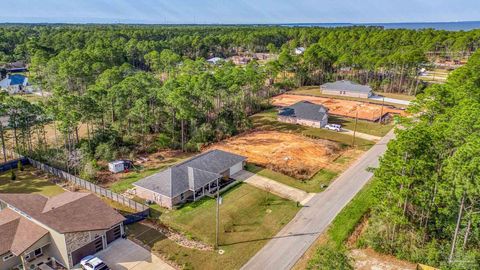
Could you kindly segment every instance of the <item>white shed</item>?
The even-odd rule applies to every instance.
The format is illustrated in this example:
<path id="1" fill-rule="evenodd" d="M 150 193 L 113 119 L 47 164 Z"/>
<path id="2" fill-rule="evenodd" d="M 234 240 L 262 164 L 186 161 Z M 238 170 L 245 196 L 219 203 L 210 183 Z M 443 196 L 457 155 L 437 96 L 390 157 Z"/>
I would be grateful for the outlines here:
<path id="1" fill-rule="evenodd" d="M 132 165 L 131 161 L 123 160 L 118 160 L 110 162 L 109 163 L 108 165 L 110 173 L 111 172 L 116 173 L 124 172 L 126 170 L 131 168 L 132 166 Z"/>

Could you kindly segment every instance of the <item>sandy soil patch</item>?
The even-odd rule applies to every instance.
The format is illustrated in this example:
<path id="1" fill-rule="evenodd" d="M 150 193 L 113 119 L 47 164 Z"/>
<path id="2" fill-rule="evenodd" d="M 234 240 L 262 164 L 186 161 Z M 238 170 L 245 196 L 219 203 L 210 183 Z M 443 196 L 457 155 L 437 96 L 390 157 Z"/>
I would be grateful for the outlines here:
<path id="1" fill-rule="evenodd" d="M 354 268 L 358 270 L 413 270 L 417 268 L 415 264 L 397 259 L 395 257 L 386 255 L 380 254 L 371 249 L 354 249 L 350 251 L 350 255 L 354 260 Z"/>
<path id="2" fill-rule="evenodd" d="M 312 139 L 295 134 L 273 131 L 256 131 L 237 136 L 209 147 L 209 149 L 219 149 L 239 154 L 247 157 L 249 162 L 301 179 L 308 179 L 321 169 L 329 165 L 342 151 L 337 143 L 326 140 Z"/>
<path id="3" fill-rule="evenodd" d="M 283 94 L 272 98 L 272 104 L 276 106 L 289 106 L 304 100 L 317 104 L 326 106 L 329 110 L 330 114 L 354 118 L 358 109 L 358 118 L 370 121 L 375 121 L 379 119 L 381 114 L 389 113 L 394 114 L 404 115 L 406 111 L 389 106 L 383 106 L 383 111 L 381 105 L 364 102 L 329 98 L 312 96 L 303 95 Z"/>

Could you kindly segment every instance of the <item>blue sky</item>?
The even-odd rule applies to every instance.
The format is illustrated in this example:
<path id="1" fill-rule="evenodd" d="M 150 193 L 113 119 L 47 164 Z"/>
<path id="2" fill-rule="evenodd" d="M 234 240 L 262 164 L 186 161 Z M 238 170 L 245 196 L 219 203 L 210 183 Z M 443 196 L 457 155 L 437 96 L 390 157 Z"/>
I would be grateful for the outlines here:
<path id="1" fill-rule="evenodd" d="M 0 0 L 3 11 L 0 17 L 0 22 L 30 22 L 111 23 L 119 22 L 126 23 L 283 23 L 306 22 L 326 23 L 343 22 L 362 23 L 377 22 L 381 23 L 390 22 L 475 21 L 480 20 L 480 0 L 474 0 L 315 0 L 142 0 Z"/>

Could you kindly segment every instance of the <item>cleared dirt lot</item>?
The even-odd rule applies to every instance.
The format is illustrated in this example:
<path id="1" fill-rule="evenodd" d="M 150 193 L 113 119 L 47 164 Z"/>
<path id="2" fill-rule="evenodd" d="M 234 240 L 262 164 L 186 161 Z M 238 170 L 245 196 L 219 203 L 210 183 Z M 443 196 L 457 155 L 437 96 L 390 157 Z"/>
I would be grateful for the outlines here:
<path id="1" fill-rule="evenodd" d="M 231 152 L 248 157 L 249 162 L 301 179 L 309 179 L 317 172 L 331 163 L 342 151 L 339 144 L 326 140 L 312 139 L 302 136 L 288 133 L 273 131 L 255 131 L 255 132 L 243 134 L 224 141 L 209 147 L 209 149 L 219 149 Z"/>
<path id="2" fill-rule="evenodd" d="M 330 98 L 302 95 L 283 94 L 272 98 L 272 104 L 276 106 L 289 106 L 301 101 L 309 101 L 313 103 L 326 106 L 329 110 L 330 114 L 343 116 L 353 118 L 355 118 L 358 109 L 358 118 L 370 121 L 375 121 L 379 119 L 381 114 L 389 113 L 394 114 L 404 115 L 406 111 L 389 106 L 383 106 L 383 111 L 381 105 L 364 102 L 346 100 Z"/>

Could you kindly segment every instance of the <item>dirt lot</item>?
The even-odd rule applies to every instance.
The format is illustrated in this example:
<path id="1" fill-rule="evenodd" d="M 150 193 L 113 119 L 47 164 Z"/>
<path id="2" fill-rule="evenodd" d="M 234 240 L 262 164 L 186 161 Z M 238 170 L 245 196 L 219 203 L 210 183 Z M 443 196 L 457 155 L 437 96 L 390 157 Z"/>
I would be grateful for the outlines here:
<path id="1" fill-rule="evenodd" d="M 209 149 L 220 149 L 242 155 L 247 156 L 249 162 L 301 179 L 308 179 L 321 169 L 329 165 L 342 151 L 337 143 L 326 140 L 311 139 L 298 135 L 288 133 L 273 131 L 255 131 L 255 132 L 243 134 L 224 141 L 209 147 Z"/>
<path id="2" fill-rule="evenodd" d="M 364 102 L 346 100 L 312 96 L 302 95 L 283 94 L 272 98 L 272 104 L 276 106 L 289 106 L 304 100 L 317 104 L 326 106 L 329 110 L 330 114 L 343 116 L 352 118 L 356 118 L 356 112 L 358 109 L 358 118 L 370 121 L 374 121 L 378 120 L 382 111 L 382 106 L 380 105 Z M 404 115 L 406 111 L 388 106 L 383 106 L 383 114 L 387 113 Z"/>
<path id="3" fill-rule="evenodd" d="M 350 255 L 354 261 L 354 269 L 359 270 L 412 270 L 416 269 L 416 265 L 409 262 L 403 261 L 395 258 L 391 256 L 380 254 L 376 252 L 371 249 L 352 249 Z"/>

